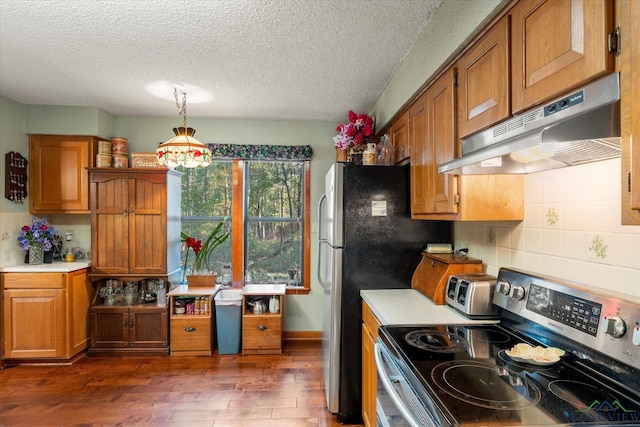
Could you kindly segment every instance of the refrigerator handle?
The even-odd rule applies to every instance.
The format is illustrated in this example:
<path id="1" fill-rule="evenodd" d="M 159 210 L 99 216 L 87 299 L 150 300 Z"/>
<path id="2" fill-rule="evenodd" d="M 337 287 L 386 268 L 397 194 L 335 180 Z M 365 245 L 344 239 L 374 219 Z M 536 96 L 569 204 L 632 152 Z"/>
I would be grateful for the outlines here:
<path id="1" fill-rule="evenodd" d="M 323 208 L 323 203 L 326 199 L 326 194 L 323 194 L 318 203 L 318 235 L 317 258 L 317 278 L 321 286 L 325 288 L 326 284 L 321 275 L 321 264 L 322 244 L 326 243 L 326 239 L 323 235 L 323 230 L 322 226 L 324 221 Z"/>

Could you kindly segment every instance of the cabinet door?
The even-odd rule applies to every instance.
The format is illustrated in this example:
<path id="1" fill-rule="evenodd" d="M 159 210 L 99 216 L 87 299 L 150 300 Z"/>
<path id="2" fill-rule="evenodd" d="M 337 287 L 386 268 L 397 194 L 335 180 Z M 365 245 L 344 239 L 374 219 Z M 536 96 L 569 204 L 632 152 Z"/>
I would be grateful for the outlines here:
<path id="1" fill-rule="evenodd" d="M 92 165 L 97 139 L 93 137 L 79 136 L 30 135 L 29 161 L 30 172 L 29 181 L 30 214 L 52 213 L 85 214 L 90 213 L 89 200 L 89 177 L 86 168 Z"/>
<path id="2" fill-rule="evenodd" d="M 620 11 L 621 43 L 620 62 L 621 96 L 621 110 L 622 178 L 622 225 L 640 225 L 640 143 L 633 143 L 634 134 L 637 142 L 640 135 L 640 79 L 635 75 L 640 67 L 640 32 L 637 27 L 640 20 L 640 3 L 636 0 L 622 0 Z"/>
<path id="3" fill-rule="evenodd" d="M 520 0 L 512 10 L 512 108 L 515 113 L 559 95 L 613 69 L 613 55 L 607 52 L 607 34 L 611 32 L 613 27 L 613 0 Z"/>
<path id="4" fill-rule="evenodd" d="M 256 316 L 249 315 L 243 318 L 243 332 L 242 336 L 243 346 L 243 352 L 248 353 L 258 354 L 262 353 L 266 354 L 281 353 L 281 347 L 282 332 L 281 323 L 281 316 Z"/>
<path id="5" fill-rule="evenodd" d="M 127 307 L 95 307 L 91 309 L 91 327 L 92 331 L 91 338 L 91 348 L 121 348 L 129 346 L 129 316 Z"/>
<path id="6" fill-rule="evenodd" d="M 486 128 L 510 116 L 509 83 L 510 72 L 509 67 L 509 16 L 505 16 L 459 60 L 457 67 L 458 71 L 458 131 L 461 138 Z"/>
<path id="7" fill-rule="evenodd" d="M 32 358 L 65 357 L 65 306 L 63 289 L 10 289 L 4 291 L 4 358 Z"/>
<path id="8" fill-rule="evenodd" d="M 128 201 L 129 181 L 125 173 L 120 174 L 106 173 L 91 173 L 92 239 L 92 272 L 97 273 L 119 273 L 128 272 L 129 264 L 129 206 Z"/>
<path id="9" fill-rule="evenodd" d="M 67 294 L 67 326 L 68 332 L 67 355 L 72 356 L 87 348 L 89 345 L 91 337 L 90 316 L 89 309 L 96 289 L 88 279 L 87 274 L 88 270 L 84 269 L 68 273 Z"/>
<path id="10" fill-rule="evenodd" d="M 128 320 L 130 332 L 129 334 L 131 347 L 142 348 L 148 347 L 155 348 L 168 346 L 168 315 L 166 307 L 131 307 Z"/>
<path id="11" fill-rule="evenodd" d="M 128 186 L 129 238 L 129 272 L 139 274 L 165 274 L 167 267 L 167 232 L 166 213 L 167 209 L 166 200 L 166 173 L 150 174 L 146 173 L 142 175 L 131 174 Z"/>
<path id="12" fill-rule="evenodd" d="M 414 102 L 409 110 L 410 114 L 410 145 L 412 148 L 412 155 L 410 167 L 411 193 L 411 211 L 412 215 L 424 214 L 429 212 L 431 206 L 430 191 L 431 182 L 428 173 L 428 168 L 430 160 L 427 144 L 427 94 L 425 93 Z"/>
<path id="13" fill-rule="evenodd" d="M 457 176 L 437 173 L 439 165 L 455 158 L 456 136 L 455 92 L 454 87 L 455 69 L 451 68 L 432 84 L 427 91 L 427 140 L 426 144 L 428 164 L 426 173 L 430 183 L 431 189 L 429 196 L 428 213 L 457 213 L 457 205 L 454 200 L 457 193 Z"/>
<path id="14" fill-rule="evenodd" d="M 378 335 L 378 329 L 380 323 L 368 306 L 364 301 L 362 307 L 363 324 L 362 329 L 362 412 L 365 427 L 376 426 L 376 409 L 377 387 L 377 371 L 374 354 L 374 345 Z"/>
<path id="15" fill-rule="evenodd" d="M 406 110 L 391 124 L 389 132 L 390 136 L 390 140 L 394 148 L 395 164 L 402 163 L 410 157 L 409 132 L 410 114 L 409 110 Z"/>

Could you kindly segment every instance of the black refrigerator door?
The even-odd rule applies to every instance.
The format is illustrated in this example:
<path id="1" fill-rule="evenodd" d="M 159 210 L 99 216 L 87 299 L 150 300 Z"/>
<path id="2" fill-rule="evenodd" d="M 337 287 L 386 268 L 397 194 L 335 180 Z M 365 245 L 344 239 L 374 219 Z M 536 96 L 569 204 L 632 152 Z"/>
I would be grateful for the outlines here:
<path id="1" fill-rule="evenodd" d="M 410 288 L 411 278 L 421 259 L 421 252 L 428 243 L 452 243 L 452 222 L 414 220 L 410 219 L 409 166 L 364 166 L 345 164 L 343 187 L 344 195 L 344 234 L 342 267 L 340 394 L 340 421 L 346 424 L 362 423 L 361 410 L 362 391 L 361 386 L 361 334 L 362 312 L 360 289 L 387 289 Z"/>

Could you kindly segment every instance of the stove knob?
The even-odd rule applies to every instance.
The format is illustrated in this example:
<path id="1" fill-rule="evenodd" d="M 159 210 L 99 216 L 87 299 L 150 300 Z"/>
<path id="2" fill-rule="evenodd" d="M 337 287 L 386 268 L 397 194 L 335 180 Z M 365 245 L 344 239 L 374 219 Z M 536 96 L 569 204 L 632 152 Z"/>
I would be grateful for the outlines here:
<path id="1" fill-rule="evenodd" d="M 508 295 L 511 287 L 509 283 L 505 281 L 501 281 L 496 283 L 495 288 L 495 292 L 505 295 Z"/>
<path id="2" fill-rule="evenodd" d="M 523 287 L 519 286 L 513 286 L 511 290 L 511 295 L 514 299 L 520 300 L 524 299 L 525 293 L 525 291 Z"/>
<path id="3" fill-rule="evenodd" d="M 619 338 L 623 336 L 626 332 L 627 327 L 623 319 L 617 316 L 605 316 L 606 328 L 606 333 L 611 335 L 615 338 Z"/>

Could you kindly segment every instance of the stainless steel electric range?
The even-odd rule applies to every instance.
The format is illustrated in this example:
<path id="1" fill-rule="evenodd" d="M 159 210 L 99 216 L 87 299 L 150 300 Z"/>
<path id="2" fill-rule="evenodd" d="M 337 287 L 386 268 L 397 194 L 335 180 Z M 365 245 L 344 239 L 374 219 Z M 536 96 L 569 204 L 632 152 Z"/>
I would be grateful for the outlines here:
<path id="1" fill-rule="evenodd" d="M 375 351 L 380 393 L 393 402 L 399 413 L 380 417 L 378 425 L 445 426 L 542 426 L 575 425 L 597 426 L 640 425 L 640 299 L 600 293 L 556 279 L 506 268 L 499 271 L 493 302 L 503 310 L 499 324 L 381 326 Z M 507 354 L 519 343 L 526 343 L 533 347 L 556 347 L 566 351 L 559 361 L 531 360 L 527 362 L 517 361 Z"/>

